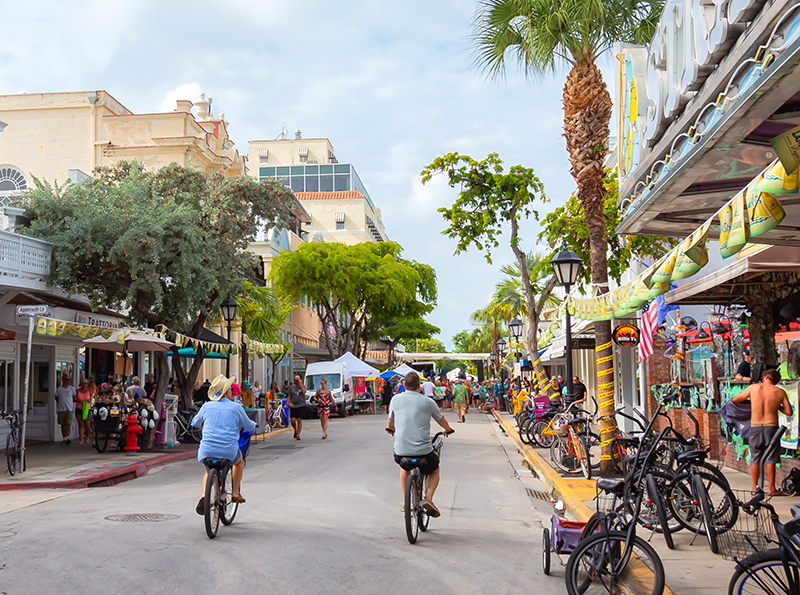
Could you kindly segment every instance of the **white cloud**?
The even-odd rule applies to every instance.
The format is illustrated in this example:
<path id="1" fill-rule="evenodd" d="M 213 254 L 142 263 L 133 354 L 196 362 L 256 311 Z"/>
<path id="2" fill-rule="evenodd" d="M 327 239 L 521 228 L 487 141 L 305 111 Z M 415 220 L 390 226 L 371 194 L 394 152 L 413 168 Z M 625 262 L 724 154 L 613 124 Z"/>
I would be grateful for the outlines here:
<path id="1" fill-rule="evenodd" d="M 176 102 L 179 100 L 189 100 L 194 102 L 200 98 L 200 94 L 204 91 L 201 85 L 196 82 L 192 82 L 183 84 L 167 92 L 158 110 L 160 112 L 173 112 L 176 108 Z M 215 106 L 212 103 L 212 111 Z"/>

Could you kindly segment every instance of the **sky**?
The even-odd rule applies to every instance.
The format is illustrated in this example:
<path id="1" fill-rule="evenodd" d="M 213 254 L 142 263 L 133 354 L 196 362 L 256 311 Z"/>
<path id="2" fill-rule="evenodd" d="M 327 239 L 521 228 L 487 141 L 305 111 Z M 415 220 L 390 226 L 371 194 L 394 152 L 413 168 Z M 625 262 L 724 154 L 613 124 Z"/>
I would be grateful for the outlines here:
<path id="1" fill-rule="evenodd" d="M 328 137 L 340 162 L 352 162 L 381 212 L 388 237 L 404 246 L 404 257 L 432 265 L 437 270 L 439 289 L 438 307 L 427 319 L 442 329 L 439 339 L 452 348 L 451 336 L 470 327 L 469 314 L 487 304 L 500 277 L 499 266 L 513 259 L 506 242 L 497 249 L 491 266 L 476 249 L 454 257 L 455 242 L 440 234 L 446 226 L 437 209 L 452 204 L 458 194 L 439 177 L 422 187 L 418 173 L 438 155 L 456 151 L 480 159 L 496 151 L 507 165 L 531 166 L 544 183 L 552 207 L 564 203 L 573 187 L 562 131 L 561 91 L 567 70 L 532 81 L 512 67 L 503 80 L 489 80 L 474 67 L 469 41 L 477 0 L 406 1 L 350 0 L 345 2 L 244 0 L 223 3 L 137 0 L 0 2 L 4 25 L 0 43 L 0 94 L 93 90 L 105 89 L 133 112 L 173 111 L 176 99 L 198 100 L 201 91 L 213 99 L 213 114 L 224 113 L 237 148 L 246 155 L 248 140 L 277 138 L 284 123 L 291 134 L 298 128 L 305 137 Z M 527 221 L 521 228 L 524 250 L 536 249 L 536 224 Z M 602 65 L 608 84 L 614 85 L 609 64 Z"/>

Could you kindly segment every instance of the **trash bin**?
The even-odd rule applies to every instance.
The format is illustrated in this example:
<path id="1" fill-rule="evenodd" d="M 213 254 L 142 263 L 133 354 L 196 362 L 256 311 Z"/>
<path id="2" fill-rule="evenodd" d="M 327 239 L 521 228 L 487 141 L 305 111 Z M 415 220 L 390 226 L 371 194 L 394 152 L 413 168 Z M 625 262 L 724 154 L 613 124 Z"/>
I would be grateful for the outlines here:
<path id="1" fill-rule="evenodd" d="M 165 415 L 164 428 L 165 442 L 167 447 L 173 447 L 177 444 L 175 421 L 174 421 L 177 405 L 179 399 L 178 395 L 170 394 L 166 394 L 164 398 Z"/>

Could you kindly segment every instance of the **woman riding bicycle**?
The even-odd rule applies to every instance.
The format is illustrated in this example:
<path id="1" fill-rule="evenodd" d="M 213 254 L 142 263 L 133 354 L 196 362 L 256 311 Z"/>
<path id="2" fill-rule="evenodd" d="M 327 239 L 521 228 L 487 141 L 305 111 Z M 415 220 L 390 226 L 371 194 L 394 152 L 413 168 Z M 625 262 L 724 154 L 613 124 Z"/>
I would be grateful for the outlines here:
<path id="1" fill-rule="evenodd" d="M 232 503 L 244 503 L 245 499 L 241 496 L 240 487 L 243 474 L 244 462 L 239 446 L 239 436 L 242 429 L 255 433 L 256 424 L 248 418 L 242 406 L 234 402 L 231 390 L 234 378 L 228 379 L 222 374 L 213 380 L 208 391 L 209 401 L 204 404 L 192 420 L 191 425 L 195 427 L 202 426 L 202 436 L 197 458 L 201 463 L 207 458 L 228 459 L 232 464 L 233 491 Z M 196 511 L 199 515 L 204 515 L 204 496 L 197 504 Z M 203 481 L 203 493 L 204 495 L 209 470 L 206 466 Z"/>

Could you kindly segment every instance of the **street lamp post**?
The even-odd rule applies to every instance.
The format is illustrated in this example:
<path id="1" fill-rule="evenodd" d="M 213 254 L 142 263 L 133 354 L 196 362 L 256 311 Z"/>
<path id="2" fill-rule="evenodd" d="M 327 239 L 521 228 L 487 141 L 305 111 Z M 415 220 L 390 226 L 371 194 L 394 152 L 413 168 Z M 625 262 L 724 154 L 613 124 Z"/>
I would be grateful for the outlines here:
<path id="1" fill-rule="evenodd" d="M 221 308 L 223 317 L 227 324 L 227 336 L 229 344 L 231 340 L 232 322 L 236 318 L 237 304 L 236 300 L 228 296 L 222 301 Z M 230 347 L 227 354 L 226 371 L 226 377 L 230 377 Z"/>
<path id="2" fill-rule="evenodd" d="M 559 284 L 565 288 L 566 295 L 568 296 L 572 285 L 577 281 L 579 269 L 582 262 L 575 252 L 568 249 L 564 246 L 560 252 L 550 261 Z M 571 334 L 571 320 L 568 308 L 565 308 L 566 312 L 566 379 L 567 393 L 565 396 L 567 401 L 571 401 L 574 393 Z"/>

